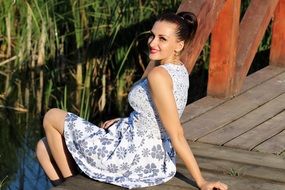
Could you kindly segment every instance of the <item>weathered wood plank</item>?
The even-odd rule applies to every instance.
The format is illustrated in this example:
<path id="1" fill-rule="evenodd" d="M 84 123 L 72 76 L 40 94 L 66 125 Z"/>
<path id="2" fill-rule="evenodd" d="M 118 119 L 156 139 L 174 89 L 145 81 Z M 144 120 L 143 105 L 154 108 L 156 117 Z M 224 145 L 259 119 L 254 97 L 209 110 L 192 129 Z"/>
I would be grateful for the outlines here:
<path id="1" fill-rule="evenodd" d="M 213 173 L 205 171 L 203 173 L 206 179 L 214 180 L 218 180 L 217 179 L 227 184 L 230 190 L 284 190 L 285 188 L 284 189 L 285 184 L 283 183 L 278 183 L 267 181 L 261 179 L 251 178 L 245 178 L 237 176 L 231 176 Z"/>
<path id="2" fill-rule="evenodd" d="M 218 106 L 226 101 L 226 100 L 216 98 L 208 96 L 207 96 L 191 104 L 186 107 L 181 118 L 181 123 L 183 123 L 183 124 L 188 121 L 203 114 L 204 113 Z"/>
<path id="3" fill-rule="evenodd" d="M 214 159 L 223 161 L 224 160 L 225 160 L 238 163 L 242 163 L 250 165 L 266 167 L 280 169 L 285 170 L 285 159 L 280 156 L 275 155 L 267 153 L 249 151 L 221 146 L 212 145 L 208 144 L 192 142 L 189 142 L 191 149 L 196 157 L 201 157 Z M 182 162 L 178 160 L 178 164 Z"/>
<path id="4" fill-rule="evenodd" d="M 285 124 L 284 126 L 285 120 L 285 111 L 282 112 L 271 119 L 253 129 L 246 133 L 226 143 L 225 142 L 225 146 L 240 148 L 244 149 L 251 150 L 257 146 L 258 145 L 274 136 L 279 133 L 285 129 Z"/>
<path id="5" fill-rule="evenodd" d="M 219 180 L 229 185 L 229 189 L 238 190 L 245 190 L 243 189 L 252 190 L 266 190 L 270 189 L 279 190 L 284 190 L 284 183 L 279 183 L 263 180 L 251 178 L 246 178 L 234 176 L 225 175 L 217 173 L 213 173 L 206 171 L 202 171 L 205 178 L 209 180 Z M 55 187 L 50 190 L 77 190 L 81 189 L 88 190 L 119 190 L 124 188 L 118 187 L 98 182 L 85 178 L 81 176 L 76 176 L 66 181 L 62 186 Z M 167 185 L 166 184 L 147 188 L 143 189 L 162 190 L 160 189 L 167 190 L 198 190 L 198 189 L 186 182 L 182 182 L 186 184 L 185 186 Z M 185 176 L 185 181 L 189 181 L 191 177 L 187 176 L 187 171 L 184 169 L 178 169 L 181 174 Z M 183 181 L 179 179 L 175 178 L 169 181 L 171 182 L 174 181 Z"/>
<path id="6" fill-rule="evenodd" d="M 285 37 L 285 0 L 279 0 L 279 2 L 274 13 L 273 25 L 272 30 L 272 38 L 270 52 L 270 64 L 273 65 L 281 66 L 285 66 L 285 43 L 284 45 Z"/>
<path id="7" fill-rule="evenodd" d="M 285 183 L 285 170 L 283 169 L 267 167 L 252 165 L 239 162 L 235 162 L 224 160 L 212 159 L 201 157 L 197 157 L 197 162 L 199 163 L 199 167 L 203 170 L 208 171 L 210 171 L 214 173 L 221 173 L 230 175 L 234 175 L 235 174 L 239 176 L 246 177 L 255 178 L 282 183 Z"/>
<path id="8" fill-rule="evenodd" d="M 285 81 L 285 73 L 283 73 L 265 82 L 255 88 L 249 90 L 237 97 L 205 113 L 199 117 L 197 117 L 188 122 L 184 123 L 184 127 L 185 133 L 186 138 L 194 141 L 214 131 L 219 129 L 232 122 L 236 120 L 272 99 L 279 96 L 285 92 L 285 87 L 284 83 L 277 81 Z"/>
<path id="9" fill-rule="evenodd" d="M 235 149 L 219 146 L 209 145 L 201 143 L 190 143 L 191 148 L 197 160 L 202 171 L 203 176 L 207 179 L 212 180 L 219 180 L 224 182 L 229 185 L 229 189 L 235 189 L 233 190 L 242 189 L 256 190 L 265 189 L 284 189 L 285 161 L 284 159 L 278 156 L 270 154 L 254 152 L 251 152 L 243 150 Z M 178 160 L 178 171 L 185 175 L 186 177 L 191 178 L 185 168 L 180 166 L 182 160 Z M 234 174 L 238 174 L 240 176 L 234 176 Z"/>
<path id="10" fill-rule="evenodd" d="M 239 30 L 240 8 L 241 0 L 234 0 L 230 1 L 226 1 L 224 7 L 219 15 L 211 36 L 211 47 L 210 56 L 209 75 L 207 93 L 210 96 L 218 97 L 222 98 L 231 96 L 233 93 L 233 82 L 235 74 L 236 62 L 236 56 L 238 36 Z"/>
<path id="11" fill-rule="evenodd" d="M 181 122 L 184 123 L 194 118 L 199 116 L 208 111 L 224 103 L 229 100 L 231 99 L 229 98 L 221 99 L 208 96 L 194 102 L 186 107 L 184 112 L 181 118 Z M 254 87 L 276 76 L 285 71 L 285 68 L 281 68 L 272 66 L 268 66 L 252 74 L 247 77 L 242 89 L 240 93 L 241 94 Z"/>
<path id="12" fill-rule="evenodd" d="M 285 72 L 285 68 L 275 67 L 277 66 L 270 66 L 270 65 L 248 76 L 247 77 L 245 82 L 242 88 L 241 93 L 242 93 L 262 83 L 263 83 L 268 80 L 271 79 L 280 74 L 283 72 Z"/>
<path id="13" fill-rule="evenodd" d="M 81 175 L 76 175 L 76 176 L 69 178 L 62 184 L 59 186 L 51 188 L 51 190 L 77 190 L 81 189 L 88 190 L 102 190 L 100 189 L 109 190 L 121 190 L 125 189 L 123 188 L 109 184 L 103 183 L 93 180 Z"/>
<path id="14" fill-rule="evenodd" d="M 234 89 L 235 93 L 233 94 L 238 94 L 243 84 L 247 74 L 256 52 L 268 25 L 270 21 L 273 16 L 274 11 L 278 3 L 278 0 L 251 0 L 250 4 L 241 22 L 240 27 L 240 33 L 238 42 L 236 75 L 234 81 Z"/>
<path id="15" fill-rule="evenodd" d="M 199 139 L 199 142 L 204 142 L 213 144 L 222 145 L 240 135 L 252 129 L 266 121 L 275 116 L 281 112 L 285 109 L 285 93 L 268 102 L 254 110 L 249 113 L 243 117 L 242 117 L 223 127 Z"/>
<path id="16" fill-rule="evenodd" d="M 224 4 L 225 0 L 184 0 L 180 5 L 177 11 L 177 12 L 188 11 L 192 12 L 197 15 L 198 22 L 198 26 L 196 34 L 192 42 L 192 43 L 186 45 L 186 46 L 182 54 L 182 59 L 185 64 L 187 68 L 189 73 L 191 72 L 195 63 L 209 36 L 209 35 L 213 28 L 216 20 Z"/>
<path id="17" fill-rule="evenodd" d="M 51 190 L 80 190 L 78 189 L 87 190 L 121 190 L 126 189 L 121 187 L 109 184 L 96 181 L 86 177 L 82 175 L 77 175 L 75 176 L 67 179 L 64 183 L 59 186 L 51 188 Z M 163 184 L 155 186 L 144 188 L 142 189 L 149 190 L 147 189 L 156 190 L 162 189 L 167 190 L 196 190 L 198 189 L 192 179 L 188 178 L 187 179 L 180 177 L 182 176 L 178 176 L 173 178 L 169 181 Z"/>
<path id="18" fill-rule="evenodd" d="M 285 152 L 285 130 L 279 134 L 264 142 L 253 149 L 255 151 L 265 152 L 277 154 L 281 154 L 284 150 Z"/>

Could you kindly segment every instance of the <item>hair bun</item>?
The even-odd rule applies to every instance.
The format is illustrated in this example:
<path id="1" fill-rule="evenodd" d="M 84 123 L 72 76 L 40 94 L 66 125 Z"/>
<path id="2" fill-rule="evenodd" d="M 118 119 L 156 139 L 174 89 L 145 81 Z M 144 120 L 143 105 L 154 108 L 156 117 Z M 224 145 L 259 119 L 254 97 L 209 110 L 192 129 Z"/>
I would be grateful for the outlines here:
<path id="1" fill-rule="evenodd" d="M 197 18 L 194 13 L 190 12 L 180 12 L 176 14 L 178 15 L 177 16 L 181 17 L 183 21 L 184 20 L 187 23 L 190 29 L 190 37 L 194 37 L 193 36 L 195 33 L 197 29 L 198 25 Z"/>

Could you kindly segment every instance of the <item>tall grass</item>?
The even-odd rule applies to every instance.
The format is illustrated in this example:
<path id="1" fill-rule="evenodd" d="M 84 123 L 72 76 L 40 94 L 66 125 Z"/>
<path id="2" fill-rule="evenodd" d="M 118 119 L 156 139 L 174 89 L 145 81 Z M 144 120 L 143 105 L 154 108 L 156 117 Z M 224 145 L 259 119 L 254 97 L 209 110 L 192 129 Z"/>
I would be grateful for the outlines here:
<path id="1" fill-rule="evenodd" d="M 57 107 L 74 112 L 85 118 L 93 120 L 105 119 L 111 115 L 122 116 L 129 110 L 126 101 L 128 91 L 133 82 L 141 75 L 147 63 L 146 43 L 146 31 L 150 29 L 156 15 L 167 10 L 176 11 L 181 1 L 174 0 L 51 0 L 0 0 L 0 124 L 6 125 L 0 127 L 0 146 L 5 148 L 0 149 L 0 190 L 10 181 L 19 161 L 16 154 L 24 139 L 27 128 L 34 132 L 31 136 L 39 138 L 41 132 L 33 130 L 32 126 L 39 127 L 40 121 L 38 115 L 53 107 Z M 191 88 L 202 89 L 206 86 L 207 71 L 209 59 L 209 41 L 201 54 L 196 69 L 196 73 L 193 77 L 196 85 L 190 85 Z M 270 32 L 268 32 L 260 49 L 264 50 L 269 48 Z M 196 90 L 190 89 L 190 95 L 192 101 L 198 99 Z M 242 2 L 242 15 L 250 1 L 246 0 Z M 34 123 L 30 123 L 30 119 L 36 119 Z"/>
<path id="2" fill-rule="evenodd" d="M 34 113 L 44 112 L 51 107 L 57 107 L 78 113 L 83 117 L 92 119 L 110 115 L 124 115 L 128 109 L 126 102 L 126 94 L 132 82 L 142 73 L 147 61 L 144 32 L 150 29 L 155 16 L 166 10 L 176 11 L 180 1 L 176 0 L 133 0 L 47 0 L 17 1 L 3 0 L 0 4 L 0 76 L 4 80 L 0 84 L 0 104 L 16 108 L 25 108 Z M 200 55 L 200 62 L 204 63 L 203 68 L 207 70 L 209 61 L 209 42 Z M 267 36 L 259 50 L 268 49 L 270 40 L 270 32 Z M 246 0 L 242 4 L 241 14 L 243 15 L 250 1 Z"/>
<path id="3" fill-rule="evenodd" d="M 149 30 L 154 17 L 167 9 L 176 10 L 180 2 L 176 0 L 160 0 L 156 1 L 146 0 L 137 0 L 133 1 L 125 0 L 48 0 L 17 1 L 3 0 L 0 4 L 0 70 L 7 75 L 4 80 L 9 85 L 0 84 L 2 99 L 0 104 L 26 108 L 33 113 L 45 112 L 49 108 L 57 106 L 63 109 L 79 113 L 82 117 L 87 118 L 114 113 L 116 115 L 122 115 L 128 110 L 126 104 L 126 94 L 133 80 L 141 74 L 146 64 L 145 46 L 141 45 L 139 40 L 132 41 L 141 33 Z"/>

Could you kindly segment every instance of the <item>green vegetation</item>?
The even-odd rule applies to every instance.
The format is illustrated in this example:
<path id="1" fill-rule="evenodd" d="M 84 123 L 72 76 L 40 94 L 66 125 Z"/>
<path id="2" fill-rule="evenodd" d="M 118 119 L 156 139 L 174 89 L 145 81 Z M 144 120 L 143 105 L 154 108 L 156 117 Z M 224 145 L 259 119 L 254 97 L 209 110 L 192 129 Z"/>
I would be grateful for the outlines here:
<path id="1" fill-rule="evenodd" d="M 231 168 L 228 172 L 227 170 L 227 174 L 230 176 L 240 176 L 241 175 L 239 170 L 237 170 L 233 168 Z"/>
<path id="2" fill-rule="evenodd" d="M 98 0 L 49 0 L 15 1 L 5 0 L 0 2 L 0 75 L 2 83 L 0 85 L 0 105 L 6 108 L 21 109 L 25 108 L 33 113 L 43 112 L 52 107 L 57 107 L 77 113 L 86 118 L 93 118 L 108 114 L 124 115 L 128 109 L 126 102 L 126 94 L 133 81 L 140 76 L 147 62 L 145 40 L 147 36 L 142 33 L 150 29 L 156 15 L 168 9 L 176 10 L 180 2 L 175 0 L 161 0 L 157 1 L 145 0 L 130 1 L 126 0 L 108 0 L 104 1 Z"/>
<path id="3" fill-rule="evenodd" d="M 6 180 L 8 176 L 7 176 L 2 180 L 0 182 L 0 190 L 3 188 L 1 187 L 4 187 L 5 180 Z"/>
<path id="4" fill-rule="evenodd" d="M 148 61 L 146 42 L 147 33 L 154 21 L 156 16 L 165 11 L 176 11 L 181 1 L 175 0 L 45 0 L 0 0 L 0 148 L 0 189 L 10 182 L 17 171 L 24 175 L 23 162 L 27 149 L 34 149 L 35 141 L 43 135 L 41 129 L 41 117 L 49 108 L 58 107 L 78 114 L 83 117 L 92 121 L 98 121 L 113 116 L 124 116 L 130 110 L 126 102 L 127 93 L 131 86 L 141 75 Z M 189 103 L 204 96 L 206 92 L 210 45 L 210 39 L 205 46 L 190 79 Z M 268 51 L 270 39 L 270 27 L 260 47 L 260 52 Z M 250 1 L 242 1 L 242 15 Z M 254 64 L 252 68 L 261 68 Z M 236 171 L 230 171 L 234 176 Z"/>
<path id="5" fill-rule="evenodd" d="M 181 1 L 174 0 L 139 0 L 133 1 L 123 0 L 16 0 L 2 0 L 0 4 L 0 144 L 0 172 L 1 188 L 5 188 L 13 178 L 20 176 L 17 182 L 20 186 L 24 185 L 27 163 L 25 157 L 30 149 L 34 150 L 36 140 L 43 136 L 41 129 L 41 117 L 50 107 L 58 107 L 79 114 L 83 117 L 94 121 L 104 119 L 112 115 L 119 116 L 125 115 L 129 110 L 126 101 L 127 92 L 134 81 L 140 77 L 147 63 L 146 31 L 152 26 L 156 15 L 167 10 L 176 10 Z M 28 178 L 36 178 L 40 173 Z"/>
<path id="6" fill-rule="evenodd" d="M 18 1 L 2 0 L 0 4 L 0 75 L 1 82 L 0 87 L 0 109 L 11 109 L 24 112 L 28 111 L 35 114 L 44 112 L 52 107 L 57 107 L 74 112 L 85 118 L 93 120 L 99 120 L 112 115 L 123 116 L 129 109 L 126 102 L 127 93 L 133 82 L 140 77 L 147 63 L 146 31 L 150 29 L 156 15 L 167 10 L 175 11 L 180 4 L 179 0 L 160 0 L 156 1 L 146 0 L 131 1 L 127 0 L 105 0 L 47 0 Z M 193 77 L 196 83 L 199 78 L 203 78 L 204 83 L 207 78 L 207 74 L 209 59 L 210 46 L 208 41 L 203 50 L 195 68 Z M 267 51 L 270 41 L 270 30 L 260 47 L 260 51 Z M 241 14 L 243 15 L 250 1 L 248 0 L 242 2 Z M 203 91 L 207 85 L 201 83 Z M 200 94 L 205 92 L 197 92 Z"/>

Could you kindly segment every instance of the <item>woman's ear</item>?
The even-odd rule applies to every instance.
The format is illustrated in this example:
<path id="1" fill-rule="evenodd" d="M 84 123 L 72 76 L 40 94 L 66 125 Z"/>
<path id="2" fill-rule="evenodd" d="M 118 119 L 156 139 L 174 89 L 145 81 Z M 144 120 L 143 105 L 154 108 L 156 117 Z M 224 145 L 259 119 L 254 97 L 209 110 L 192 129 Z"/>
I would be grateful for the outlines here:
<path id="1" fill-rule="evenodd" d="M 183 50 L 185 43 L 184 45 L 184 41 L 180 41 L 177 43 L 177 47 L 175 49 L 176 52 L 181 52 Z"/>

